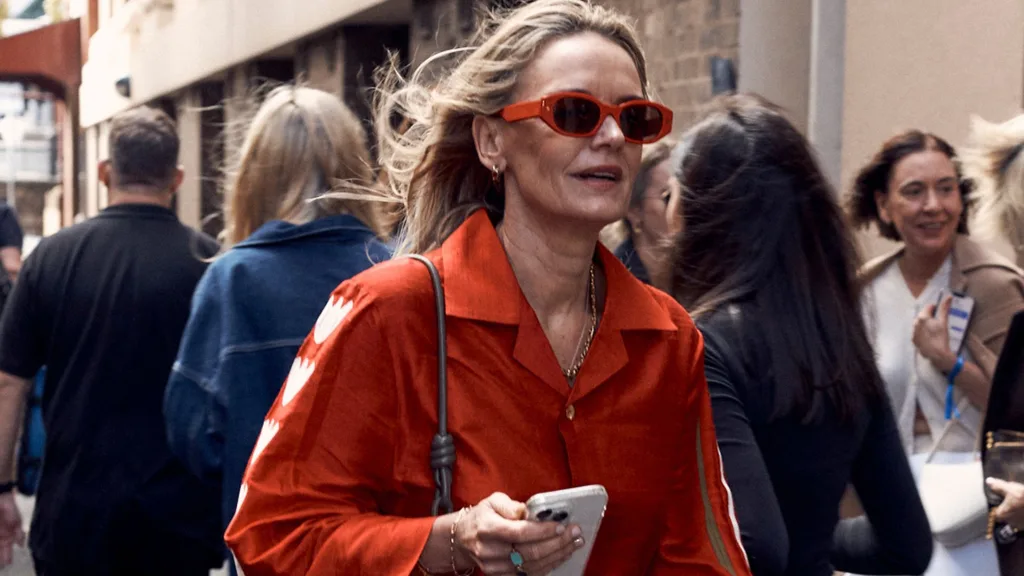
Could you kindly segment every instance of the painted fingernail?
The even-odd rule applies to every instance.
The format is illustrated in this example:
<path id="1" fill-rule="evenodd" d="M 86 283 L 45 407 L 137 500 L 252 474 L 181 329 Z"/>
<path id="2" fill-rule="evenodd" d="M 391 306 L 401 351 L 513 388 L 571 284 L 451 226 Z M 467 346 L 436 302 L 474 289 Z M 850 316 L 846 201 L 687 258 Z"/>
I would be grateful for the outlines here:
<path id="1" fill-rule="evenodd" d="M 565 526 L 560 524 L 559 524 L 556 529 L 556 534 L 560 535 L 564 533 L 565 531 Z"/>
<path id="2" fill-rule="evenodd" d="M 579 538 L 582 534 L 581 530 L 578 526 L 574 526 L 572 530 L 572 536 L 575 538 Z"/>
<path id="3" fill-rule="evenodd" d="M 582 537 L 578 537 L 573 540 L 573 544 L 578 548 L 582 547 L 584 544 L 584 540 Z"/>

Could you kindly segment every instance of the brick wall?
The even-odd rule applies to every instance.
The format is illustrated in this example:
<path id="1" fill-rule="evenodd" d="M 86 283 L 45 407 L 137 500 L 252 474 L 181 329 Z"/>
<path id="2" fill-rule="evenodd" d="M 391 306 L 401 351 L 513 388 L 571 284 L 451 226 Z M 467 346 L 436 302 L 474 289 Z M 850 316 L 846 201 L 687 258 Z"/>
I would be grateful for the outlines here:
<path id="1" fill-rule="evenodd" d="M 710 59 L 715 56 L 732 59 L 734 68 L 738 70 L 740 0 L 594 0 L 599 3 L 626 13 L 634 20 L 647 57 L 652 88 L 656 97 L 672 108 L 676 116 L 675 124 L 676 132 L 682 131 L 698 118 L 702 107 L 711 97 Z M 466 26 L 466 0 L 415 0 L 410 42 L 413 65 L 417 65 L 434 52 L 457 46 L 473 29 Z"/>
<path id="2" fill-rule="evenodd" d="M 702 107 L 711 97 L 710 59 L 714 56 L 732 59 L 734 66 L 738 66 L 739 0 L 601 0 L 601 4 L 623 11 L 637 20 L 637 30 L 648 60 L 649 75 L 654 95 L 674 110 L 676 132 L 682 131 L 698 118 Z"/>

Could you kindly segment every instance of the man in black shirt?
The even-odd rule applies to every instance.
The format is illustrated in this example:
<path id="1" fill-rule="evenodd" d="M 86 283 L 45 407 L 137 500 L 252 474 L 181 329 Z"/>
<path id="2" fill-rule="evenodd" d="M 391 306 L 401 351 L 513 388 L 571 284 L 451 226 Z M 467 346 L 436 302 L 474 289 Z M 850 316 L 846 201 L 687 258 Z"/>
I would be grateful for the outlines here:
<path id="1" fill-rule="evenodd" d="M 192 293 L 205 267 L 203 259 L 217 253 L 216 242 L 182 225 L 170 209 L 172 197 L 183 177 L 176 165 L 179 143 L 173 123 L 164 113 L 143 107 L 114 117 L 110 135 L 111 159 L 100 164 L 100 177 L 110 192 L 110 206 L 95 217 L 44 239 L 26 260 L 0 324 L 0 568 L 15 542 L 24 539 L 12 492 L 14 446 L 30 380 L 44 364 L 47 370 L 42 407 L 47 439 L 29 542 L 38 573 L 44 576 L 71 574 L 132 574 L 203 575 L 222 562 L 218 491 L 193 479 L 168 450 L 162 413 L 163 393 L 188 315 Z"/>

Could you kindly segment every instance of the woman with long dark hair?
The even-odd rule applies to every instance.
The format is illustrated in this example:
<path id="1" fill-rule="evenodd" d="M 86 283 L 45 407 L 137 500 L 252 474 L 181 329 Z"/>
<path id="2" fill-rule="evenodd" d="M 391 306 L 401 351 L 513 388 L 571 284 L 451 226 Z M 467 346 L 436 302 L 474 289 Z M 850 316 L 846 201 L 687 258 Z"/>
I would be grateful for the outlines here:
<path id="1" fill-rule="evenodd" d="M 726 478 L 734 493 L 742 538 L 754 574 L 830 576 L 834 569 L 881 574 L 918 574 L 926 568 L 932 551 L 928 524 L 902 449 L 859 311 L 856 249 L 834 193 L 816 164 L 807 142 L 774 106 L 755 96 L 733 96 L 721 99 L 706 118 L 685 134 L 675 156 L 681 195 L 682 232 L 676 237 L 672 286 L 673 295 L 691 312 L 705 336 L 707 377 Z M 839 504 L 850 481 L 859 491 L 868 517 L 839 522 Z"/>

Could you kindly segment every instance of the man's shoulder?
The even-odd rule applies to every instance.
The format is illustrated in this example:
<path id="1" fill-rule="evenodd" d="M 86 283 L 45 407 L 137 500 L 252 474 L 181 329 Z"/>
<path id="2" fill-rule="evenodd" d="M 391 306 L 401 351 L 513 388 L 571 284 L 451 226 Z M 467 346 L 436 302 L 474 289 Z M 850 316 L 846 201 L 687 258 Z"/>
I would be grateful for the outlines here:
<path id="1" fill-rule="evenodd" d="M 82 240 L 91 230 L 95 228 L 95 222 L 91 220 L 87 220 L 60 230 L 48 236 L 43 237 L 34 249 L 32 253 L 34 255 L 50 254 L 73 246 Z"/>
<path id="2" fill-rule="evenodd" d="M 216 239 L 205 233 L 179 223 L 186 231 L 190 238 L 190 244 L 194 246 L 198 255 L 204 258 L 211 258 L 219 252 L 220 246 Z"/>

